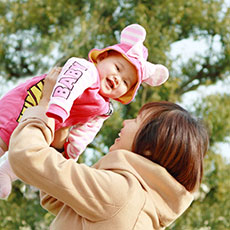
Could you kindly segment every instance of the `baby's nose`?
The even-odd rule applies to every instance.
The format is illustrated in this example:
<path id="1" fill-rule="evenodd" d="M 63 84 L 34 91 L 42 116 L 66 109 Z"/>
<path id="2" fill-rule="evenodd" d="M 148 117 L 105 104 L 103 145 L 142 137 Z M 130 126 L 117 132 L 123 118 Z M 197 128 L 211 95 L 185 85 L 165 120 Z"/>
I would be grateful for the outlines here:
<path id="1" fill-rule="evenodd" d="M 114 76 L 115 87 L 119 86 L 119 85 L 121 81 L 121 80 L 120 76 L 116 75 L 117 76 Z"/>

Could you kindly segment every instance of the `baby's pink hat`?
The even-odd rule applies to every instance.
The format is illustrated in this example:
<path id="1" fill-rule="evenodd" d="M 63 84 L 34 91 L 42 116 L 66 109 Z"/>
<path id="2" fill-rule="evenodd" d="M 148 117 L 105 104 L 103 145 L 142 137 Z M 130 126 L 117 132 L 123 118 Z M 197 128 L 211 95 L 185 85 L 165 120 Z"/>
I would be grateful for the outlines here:
<path id="1" fill-rule="evenodd" d="M 158 86 L 164 83 L 168 79 L 169 75 L 168 69 L 164 66 L 160 64 L 153 64 L 147 61 L 148 54 L 148 50 L 143 44 L 146 36 L 146 32 L 144 28 L 137 24 L 132 24 L 122 29 L 120 43 L 112 46 L 107 47 L 103 49 L 92 49 L 89 53 L 89 60 L 95 63 L 98 56 L 104 52 L 110 50 L 114 50 L 120 53 L 132 64 L 136 67 L 138 75 L 138 79 L 136 84 L 125 94 L 119 98 L 115 99 L 123 104 L 127 104 L 131 102 L 134 98 L 139 88 L 141 83 L 144 82 L 152 86 Z"/>

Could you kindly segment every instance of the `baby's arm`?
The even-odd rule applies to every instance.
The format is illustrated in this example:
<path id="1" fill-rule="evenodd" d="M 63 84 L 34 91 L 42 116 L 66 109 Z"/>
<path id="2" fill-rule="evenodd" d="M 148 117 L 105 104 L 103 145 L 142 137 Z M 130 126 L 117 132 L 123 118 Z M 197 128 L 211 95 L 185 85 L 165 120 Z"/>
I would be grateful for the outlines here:
<path id="1" fill-rule="evenodd" d="M 52 117 L 60 121 L 60 122 L 64 122 L 68 117 L 73 103 L 83 92 L 97 81 L 97 77 L 98 75 L 97 70 L 94 64 L 84 59 L 74 57 L 69 59 L 65 65 L 64 65 L 55 85 L 50 99 L 49 106 L 47 113 L 47 116 Z"/>
<path id="2" fill-rule="evenodd" d="M 69 158 L 77 160 L 79 156 L 86 148 L 89 143 L 91 143 L 101 128 L 103 124 L 103 122 L 109 117 L 107 116 L 98 116 L 84 124 L 80 125 L 73 126 L 70 131 L 67 142 L 65 144 L 65 152 L 66 158 Z"/>

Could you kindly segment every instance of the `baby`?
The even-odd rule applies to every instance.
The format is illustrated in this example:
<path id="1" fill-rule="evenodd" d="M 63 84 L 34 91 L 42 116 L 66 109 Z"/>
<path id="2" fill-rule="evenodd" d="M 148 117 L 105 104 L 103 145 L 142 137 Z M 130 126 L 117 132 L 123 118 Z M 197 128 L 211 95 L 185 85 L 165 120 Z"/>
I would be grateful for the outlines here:
<path id="1" fill-rule="evenodd" d="M 152 86 L 157 86 L 163 84 L 168 78 L 168 72 L 167 68 L 159 64 L 155 65 L 147 61 L 148 53 L 147 49 L 143 44 L 146 36 L 146 32 L 144 28 L 137 24 L 132 24 L 122 30 L 121 35 L 120 43 L 101 49 L 92 49 L 89 53 L 89 61 L 81 58 L 70 58 L 63 67 L 54 87 L 47 112 L 47 116 L 55 118 L 55 126 L 56 132 L 64 130 L 69 130 L 64 146 L 65 157 L 77 160 L 86 147 L 94 138 L 101 128 L 103 123 L 112 114 L 112 108 L 110 98 L 125 104 L 130 103 L 134 98 L 141 83 L 144 82 Z M 2 155 L 7 151 L 10 137 L 13 131 L 22 117 L 25 110 L 29 107 L 36 106 L 41 98 L 45 75 L 35 77 L 13 89 L 0 100 L 0 155 Z M 7 159 L 0 168 L 0 198 L 5 198 L 11 193 L 11 182 L 17 179 L 10 167 L 10 165 Z"/>

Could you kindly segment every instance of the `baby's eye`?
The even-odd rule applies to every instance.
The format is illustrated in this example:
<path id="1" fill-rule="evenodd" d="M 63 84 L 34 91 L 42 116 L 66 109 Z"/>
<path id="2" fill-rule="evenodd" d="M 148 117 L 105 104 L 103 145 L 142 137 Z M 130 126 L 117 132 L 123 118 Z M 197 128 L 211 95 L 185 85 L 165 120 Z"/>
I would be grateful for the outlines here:
<path id="1" fill-rule="evenodd" d="M 119 70 L 120 72 L 120 69 L 118 65 L 115 65 L 115 66 L 118 72 Z"/>
<path id="2" fill-rule="evenodd" d="M 128 83 L 125 79 L 124 82 L 125 84 L 128 88 Z"/>

